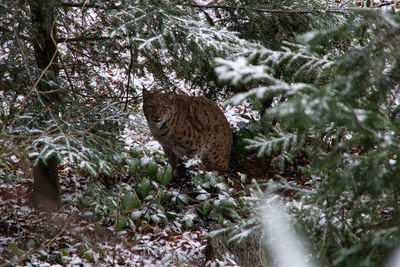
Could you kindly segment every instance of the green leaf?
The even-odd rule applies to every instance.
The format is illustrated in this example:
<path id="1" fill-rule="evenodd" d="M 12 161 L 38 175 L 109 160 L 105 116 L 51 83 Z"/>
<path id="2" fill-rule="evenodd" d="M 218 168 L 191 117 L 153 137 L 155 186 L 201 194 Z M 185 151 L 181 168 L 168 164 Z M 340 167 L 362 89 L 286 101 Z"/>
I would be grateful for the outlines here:
<path id="1" fill-rule="evenodd" d="M 93 254 L 92 252 L 85 252 L 81 257 L 85 259 L 87 261 L 91 263 L 95 262 L 94 261 Z"/>
<path id="2" fill-rule="evenodd" d="M 123 230 L 126 226 L 127 222 L 127 218 L 125 216 L 121 216 L 118 221 L 118 224 L 116 226 L 116 230 L 119 231 Z"/>
<path id="3" fill-rule="evenodd" d="M 189 197 L 185 194 L 179 194 L 178 197 L 178 199 L 186 205 L 187 205 L 191 202 L 190 201 Z"/>
<path id="4" fill-rule="evenodd" d="M 121 155 L 117 154 L 115 157 L 115 161 L 114 161 L 117 166 L 120 167 L 126 162 L 126 158 L 125 155 Z"/>
<path id="5" fill-rule="evenodd" d="M 78 254 L 81 258 L 85 252 L 89 249 L 87 245 L 83 243 L 79 245 L 78 250 Z"/>
<path id="6" fill-rule="evenodd" d="M 131 192 L 129 192 L 122 196 L 121 199 L 121 209 L 127 211 L 139 208 L 141 205 L 140 201 L 135 191 Z"/>
<path id="7" fill-rule="evenodd" d="M 218 183 L 216 186 L 219 190 L 224 191 L 228 191 L 228 186 L 227 188 L 226 184 L 222 183 Z"/>
<path id="8" fill-rule="evenodd" d="M 157 223 L 159 223 L 167 221 L 167 218 L 164 211 L 159 209 L 158 211 L 157 209 L 157 213 L 153 214 L 149 217 L 152 219 L 150 220 Z"/>
<path id="9" fill-rule="evenodd" d="M 138 221 L 141 217 L 142 219 L 142 217 L 145 212 L 144 210 L 136 210 L 132 212 L 131 213 L 131 219 L 134 221 Z"/>
<path id="10" fill-rule="evenodd" d="M 139 160 L 135 158 L 136 159 L 130 159 L 126 160 L 126 163 L 128 167 L 129 175 L 131 176 L 135 176 L 137 172 L 138 168 L 139 164 L 140 166 Z"/>
<path id="11" fill-rule="evenodd" d="M 129 175 L 131 176 L 135 176 L 137 172 L 137 164 L 135 163 L 131 163 L 133 164 L 129 164 Z"/>
<path id="12" fill-rule="evenodd" d="M 153 162 L 150 162 L 147 166 L 146 176 L 147 176 L 151 178 L 155 178 L 158 172 L 158 165 Z"/>
<path id="13" fill-rule="evenodd" d="M 185 222 L 186 229 L 191 229 L 193 226 L 193 220 L 189 218 L 189 220 L 188 218 Z"/>
<path id="14" fill-rule="evenodd" d="M 166 170 L 164 168 L 164 171 L 160 172 L 157 173 L 157 179 L 161 184 L 165 186 L 169 184 L 169 183 L 172 179 L 172 169 L 169 165 Z"/>
<path id="15" fill-rule="evenodd" d="M 150 191 L 151 187 L 151 183 L 149 179 L 147 178 L 143 178 L 140 186 L 140 190 L 142 198 L 143 198 L 147 197 Z"/>
<path id="16" fill-rule="evenodd" d="M 23 251 L 19 249 L 16 243 L 8 243 L 8 249 L 10 249 L 13 254 L 19 256 L 21 256 L 23 253 Z"/>
<path id="17" fill-rule="evenodd" d="M 149 217 L 151 217 L 151 221 L 156 223 L 160 223 L 161 222 L 161 218 L 156 214 L 154 214 Z"/>
<path id="18" fill-rule="evenodd" d="M 63 256 L 59 251 L 55 251 L 50 255 L 49 255 L 48 259 L 51 261 L 53 261 L 60 264 L 65 265 L 63 264 L 64 262 Z"/>
<path id="19" fill-rule="evenodd" d="M 15 178 L 11 173 L 9 176 L 8 174 L 5 178 L 6 183 L 11 183 L 15 182 Z"/>
<path id="20" fill-rule="evenodd" d="M 206 193 L 208 194 L 200 194 L 196 196 L 196 200 L 200 201 L 204 201 L 210 198 L 210 194 Z"/>
<path id="21" fill-rule="evenodd" d="M 209 201 L 205 201 L 203 205 L 203 215 L 205 216 L 210 212 L 211 208 L 211 203 Z"/>
<path id="22" fill-rule="evenodd" d="M 12 163 L 8 163 L 8 165 L 11 170 L 15 170 L 16 168 Z"/>
<path id="23" fill-rule="evenodd" d="M 240 178 L 240 182 L 243 184 L 245 184 L 247 179 L 247 175 L 242 173 L 238 172 L 238 174 Z"/>
<path id="24" fill-rule="evenodd" d="M 193 227 L 194 221 L 194 219 L 197 217 L 193 214 L 186 214 L 184 218 L 185 226 L 186 229 L 191 229 Z"/>
<path id="25" fill-rule="evenodd" d="M 175 212 L 169 211 L 168 212 L 167 210 L 166 215 L 171 218 L 175 218 L 179 216 L 179 214 Z"/>
<path id="26" fill-rule="evenodd" d="M 225 199 L 221 200 L 220 205 L 220 206 L 228 208 L 233 208 L 237 206 L 237 205 L 234 199 L 232 198 L 227 198 L 229 199 Z"/>
<path id="27" fill-rule="evenodd" d="M 64 249 L 60 249 L 59 252 L 64 256 L 69 256 L 70 255 L 69 252 Z"/>

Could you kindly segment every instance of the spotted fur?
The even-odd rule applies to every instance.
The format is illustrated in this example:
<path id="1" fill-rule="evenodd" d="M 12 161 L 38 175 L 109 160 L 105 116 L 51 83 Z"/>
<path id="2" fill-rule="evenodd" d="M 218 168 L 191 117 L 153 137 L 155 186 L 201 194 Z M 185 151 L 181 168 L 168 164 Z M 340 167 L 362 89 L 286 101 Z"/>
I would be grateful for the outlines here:
<path id="1" fill-rule="evenodd" d="M 231 151 L 233 139 L 229 123 L 223 113 L 216 104 L 212 101 L 203 97 L 194 97 L 172 93 L 151 93 L 143 88 L 143 110 L 151 132 L 157 141 L 161 144 L 170 164 L 175 169 L 183 158 L 192 158 L 197 154 L 200 158 L 206 170 L 224 170 L 228 168 L 229 159 Z"/>

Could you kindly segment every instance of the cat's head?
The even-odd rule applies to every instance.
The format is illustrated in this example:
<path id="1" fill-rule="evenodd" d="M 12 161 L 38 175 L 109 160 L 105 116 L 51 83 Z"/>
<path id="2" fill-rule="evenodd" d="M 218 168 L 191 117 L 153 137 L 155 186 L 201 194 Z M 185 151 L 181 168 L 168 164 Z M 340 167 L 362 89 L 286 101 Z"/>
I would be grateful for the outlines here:
<path id="1" fill-rule="evenodd" d="M 175 111 L 174 106 L 175 93 L 159 93 L 161 92 L 152 93 L 143 88 L 142 93 L 143 91 L 143 110 L 146 118 L 150 126 L 154 126 L 160 128 L 173 117 Z"/>

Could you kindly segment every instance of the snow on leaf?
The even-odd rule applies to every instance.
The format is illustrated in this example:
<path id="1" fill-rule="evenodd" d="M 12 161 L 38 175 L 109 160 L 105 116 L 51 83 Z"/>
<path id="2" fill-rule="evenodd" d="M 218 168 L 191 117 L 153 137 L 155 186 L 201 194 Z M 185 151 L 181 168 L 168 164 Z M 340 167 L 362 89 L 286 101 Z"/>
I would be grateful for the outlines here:
<path id="1" fill-rule="evenodd" d="M 79 165 L 79 168 L 89 171 L 90 174 L 94 176 L 97 176 L 97 172 L 96 171 L 90 162 L 86 161 L 81 161 Z"/>

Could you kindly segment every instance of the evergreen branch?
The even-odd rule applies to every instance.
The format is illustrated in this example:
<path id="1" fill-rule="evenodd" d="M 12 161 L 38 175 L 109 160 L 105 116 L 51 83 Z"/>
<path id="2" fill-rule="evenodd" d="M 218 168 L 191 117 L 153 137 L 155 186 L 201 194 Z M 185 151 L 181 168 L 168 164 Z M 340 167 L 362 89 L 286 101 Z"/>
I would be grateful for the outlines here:
<path id="1" fill-rule="evenodd" d="M 61 4 L 61 5 L 66 8 L 76 8 L 74 7 L 81 8 L 94 8 L 99 9 L 103 8 L 108 9 L 118 9 L 119 7 L 114 5 L 104 6 L 96 4 L 89 4 L 85 2 L 86 3 L 67 3 L 65 2 Z"/>
<path id="2" fill-rule="evenodd" d="M 350 12 L 357 12 L 364 13 L 362 12 L 370 13 L 378 11 L 376 8 L 342 8 L 320 9 L 303 10 L 283 9 L 279 9 L 257 8 L 252 8 L 240 6 L 216 5 L 207 5 L 193 4 L 192 7 L 200 8 L 213 9 L 239 10 L 250 11 L 262 13 L 285 14 L 326 14 L 330 13 L 341 14 L 346 14 Z"/>
<path id="3" fill-rule="evenodd" d="M 254 149 L 258 149 L 257 156 L 260 157 L 266 155 L 271 156 L 273 152 L 279 151 L 281 154 L 285 152 L 289 152 L 295 148 L 298 143 L 298 135 L 295 133 L 287 133 L 284 135 L 280 135 L 276 137 L 272 136 L 268 137 L 260 134 L 252 139 L 245 139 L 248 145 L 245 147 L 250 150 Z"/>
<path id="4" fill-rule="evenodd" d="M 7 32 L 5 33 L 10 33 L 14 35 L 15 33 L 10 29 L 6 27 L 0 26 L 0 32 L 4 33 Z M 33 40 L 33 39 L 29 37 L 22 34 L 18 34 L 16 35 L 19 39 L 20 38 L 26 41 L 32 42 Z"/>
<path id="5" fill-rule="evenodd" d="M 56 38 L 56 42 L 58 43 L 73 42 L 77 42 L 96 41 L 102 41 L 113 40 L 118 39 L 118 40 L 126 38 L 129 35 L 122 35 L 120 36 L 115 36 L 111 37 L 107 36 L 87 36 L 75 37 L 67 38 L 69 37 L 63 38 Z"/>

